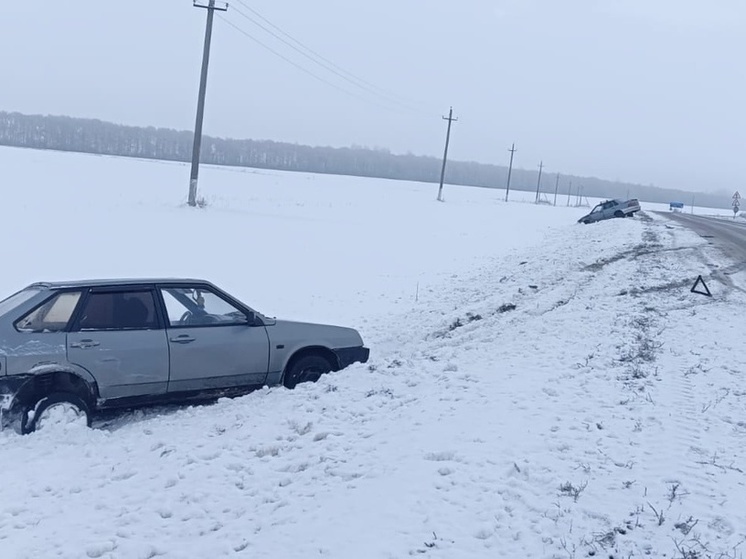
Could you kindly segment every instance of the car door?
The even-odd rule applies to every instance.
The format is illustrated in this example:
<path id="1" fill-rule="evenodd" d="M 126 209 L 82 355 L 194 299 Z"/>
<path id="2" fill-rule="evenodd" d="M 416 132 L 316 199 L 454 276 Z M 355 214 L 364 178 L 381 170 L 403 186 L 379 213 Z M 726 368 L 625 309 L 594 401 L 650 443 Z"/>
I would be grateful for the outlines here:
<path id="1" fill-rule="evenodd" d="M 615 202 L 610 201 L 603 204 L 603 209 L 604 207 L 603 214 L 604 219 L 607 219 L 613 217 L 616 210 L 616 205 L 617 206 Z"/>
<path id="2" fill-rule="evenodd" d="M 593 208 L 593 209 L 589 214 L 589 221 L 594 222 L 598 221 L 603 219 L 603 204 L 599 204 Z"/>
<path id="3" fill-rule="evenodd" d="M 165 329 L 158 311 L 157 298 L 153 287 L 133 287 L 113 289 L 91 289 L 83 301 L 67 337 L 67 352 L 69 361 L 89 371 L 96 380 L 100 397 L 104 399 L 113 399 L 157 395 L 166 393 L 169 373 L 168 346 Z"/>
<path id="4" fill-rule="evenodd" d="M 168 392 L 174 392 L 260 386 L 266 381 L 269 361 L 269 337 L 263 325 L 253 322 L 244 310 L 208 286 L 200 285 L 164 285 L 158 287 L 166 318 L 167 335 L 170 351 L 170 373 Z"/>

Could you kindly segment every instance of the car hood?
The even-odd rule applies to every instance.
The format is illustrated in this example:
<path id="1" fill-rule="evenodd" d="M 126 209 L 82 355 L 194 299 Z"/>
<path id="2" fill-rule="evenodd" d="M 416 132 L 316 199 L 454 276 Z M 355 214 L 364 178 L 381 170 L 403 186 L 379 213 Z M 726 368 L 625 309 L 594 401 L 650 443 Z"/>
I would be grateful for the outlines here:
<path id="1" fill-rule="evenodd" d="M 263 317 L 265 325 L 270 336 L 273 341 L 291 344 L 295 342 L 301 342 L 305 345 L 320 345 L 331 348 L 342 348 L 362 346 L 363 342 L 361 336 L 355 329 L 351 328 L 332 325 L 273 319 Z"/>

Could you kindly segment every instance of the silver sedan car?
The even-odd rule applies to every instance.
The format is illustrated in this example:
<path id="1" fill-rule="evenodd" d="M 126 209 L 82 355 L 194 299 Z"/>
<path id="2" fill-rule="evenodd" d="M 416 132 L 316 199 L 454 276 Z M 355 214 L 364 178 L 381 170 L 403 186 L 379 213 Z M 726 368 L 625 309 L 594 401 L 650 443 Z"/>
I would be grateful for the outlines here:
<path id="1" fill-rule="evenodd" d="M 300 382 L 317 380 L 324 373 L 342 369 L 354 362 L 366 362 L 370 354 L 356 330 L 344 327 L 278 320 L 262 315 L 207 281 L 181 279 L 138 279 L 134 280 L 85 281 L 33 284 L 0 302 L 0 424 L 28 433 L 42 426 L 55 413 L 71 414 L 90 424 L 91 416 L 97 410 L 170 402 L 182 402 L 243 394 L 263 385 L 282 385 L 293 389 Z"/>
<path id="2" fill-rule="evenodd" d="M 614 218 L 633 217 L 635 213 L 641 210 L 638 199 L 630 199 L 625 201 L 617 199 L 613 199 L 597 204 L 590 213 L 580 218 L 577 223 L 588 224 L 608 219 Z"/>

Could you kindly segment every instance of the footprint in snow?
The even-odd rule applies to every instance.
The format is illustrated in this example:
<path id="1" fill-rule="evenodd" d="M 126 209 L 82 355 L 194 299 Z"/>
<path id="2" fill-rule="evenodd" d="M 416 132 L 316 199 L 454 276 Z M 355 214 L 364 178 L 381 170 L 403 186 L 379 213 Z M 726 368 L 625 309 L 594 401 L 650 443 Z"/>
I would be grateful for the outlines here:
<path id="1" fill-rule="evenodd" d="M 445 461 L 458 461 L 455 452 L 451 451 L 442 451 L 438 452 L 427 453 L 424 457 L 425 460 L 438 462 Z"/>
<path id="2" fill-rule="evenodd" d="M 94 558 L 98 558 L 102 556 L 115 550 L 117 545 L 112 541 L 107 541 L 88 545 L 86 548 L 86 553 L 87 557 Z"/>

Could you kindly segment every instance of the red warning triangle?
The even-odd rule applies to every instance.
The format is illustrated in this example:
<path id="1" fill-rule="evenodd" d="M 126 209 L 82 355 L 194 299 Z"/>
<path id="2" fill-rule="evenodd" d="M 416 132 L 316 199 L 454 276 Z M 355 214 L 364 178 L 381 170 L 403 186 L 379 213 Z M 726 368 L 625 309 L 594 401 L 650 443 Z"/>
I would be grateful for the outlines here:
<path id="1" fill-rule="evenodd" d="M 691 289 L 691 292 L 704 295 L 709 297 L 713 296 L 710 291 L 700 274 L 695 282 L 695 283 Z M 698 287 L 701 285 L 701 288 Z"/>

